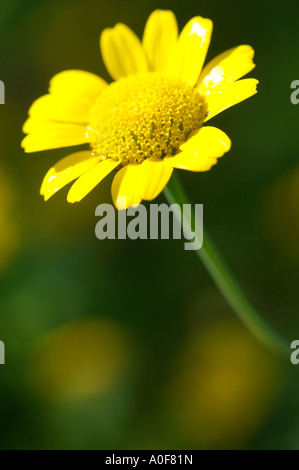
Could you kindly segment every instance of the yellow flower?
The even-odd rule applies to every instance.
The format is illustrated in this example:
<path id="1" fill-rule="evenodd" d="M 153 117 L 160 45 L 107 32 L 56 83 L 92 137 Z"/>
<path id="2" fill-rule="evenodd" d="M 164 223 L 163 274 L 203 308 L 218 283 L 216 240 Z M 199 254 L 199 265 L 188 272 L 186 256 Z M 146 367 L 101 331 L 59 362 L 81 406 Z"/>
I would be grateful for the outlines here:
<path id="1" fill-rule="evenodd" d="M 57 191 L 75 179 L 66 199 L 71 203 L 80 201 L 112 171 L 117 170 L 112 185 L 112 196 L 115 206 L 120 210 L 145 200 L 153 200 L 166 186 L 175 168 L 199 172 L 208 171 L 231 146 L 230 138 L 218 128 L 202 125 L 216 115 L 255 94 L 258 81 L 254 79 L 238 80 L 254 68 L 253 58 L 254 52 L 250 46 L 242 45 L 220 54 L 203 68 L 212 33 L 213 22 L 200 16 L 190 20 L 179 35 L 176 18 L 171 11 L 156 10 L 150 16 L 146 24 L 142 42 L 125 24 L 118 24 L 113 28 L 105 29 L 101 34 L 100 45 L 104 63 L 115 82 L 109 84 L 96 75 L 81 70 L 69 70 L 59 73 L 51 80 L 48 94 L 36 100 L 31 107 L 23 131 L 27 135 L 21 144 L 27 153 L 89 143 L 89 149 L 75 153 L 59 161 L 49 170 L 42 183 L 41 192 L 46 201 Z"/>

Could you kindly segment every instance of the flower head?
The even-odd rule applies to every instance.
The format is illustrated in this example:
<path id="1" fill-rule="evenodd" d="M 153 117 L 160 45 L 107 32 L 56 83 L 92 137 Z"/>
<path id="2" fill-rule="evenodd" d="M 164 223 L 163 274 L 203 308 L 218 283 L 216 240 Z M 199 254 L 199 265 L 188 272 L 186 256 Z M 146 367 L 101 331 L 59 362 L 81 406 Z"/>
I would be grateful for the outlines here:
<path id="1" fill-rule="evenodd" d="M 47 173 L 42 184 L 41 193 L 46 200 L 67 184 L 75 180 L 66 199 L 71 203 L 80 201 L 112 171 L 116 171 L 112 184 L 112 196 L 115 206 L 120 210 L 145 200 L 153 200 L 166 186 L 175 168 L 198 172 L 207 171 L 232 147 L 229 137 L 218 128 L 203 125 L 217 114 L 255 94 L 258 81 L 254 79 L 240 79 L 254 68 L 253 58 L 254 52 L 250 46 L 243 45 L 224 52 L 203 67 L 210 42 L 213 25 L 211 20 L 200 17 L 191 19 L 179 35 L 175 15 L 170 11 L 155 10 L 147 21 L 142 41 L 123 23 L 102 31 L 100 43 L 103 59 L 108 71 L 115 81 L 109 84 L 96 75 L 81 70 L 70 70 L 59 73 L 50 82 L 49 93 L 36 100 L 31 107 L 23 131 L 27 135 L 21 143 L 26 152 L 33 152 L 85 144 L 89 144 L 89 149 L 74 153 L 55 164 Z"/>

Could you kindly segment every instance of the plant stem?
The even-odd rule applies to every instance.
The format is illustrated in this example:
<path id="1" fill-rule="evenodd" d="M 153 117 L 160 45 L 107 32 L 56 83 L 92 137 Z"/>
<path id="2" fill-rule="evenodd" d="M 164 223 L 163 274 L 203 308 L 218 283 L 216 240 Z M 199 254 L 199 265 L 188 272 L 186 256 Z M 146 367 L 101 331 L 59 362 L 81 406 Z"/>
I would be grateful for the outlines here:
<path id="1" fill-rule="evenodd" d="M 241 320 L 258 340 L 267 347 L 281 354 L 290 355 L 289 345 L 270 327 L 254 307 L 253 307 L 237 281 L 211 240 L 205 228 L 204 231 L 204 238 L 202 247 L 195 251 L 201 260 L 217 286 L 230 306 Z M 176 213 L 180 222 L 183 215 L 183 204 L 191 204 L 187 197 L 176 174 L 174 174 L 164 191 L 165 196 L 169 204 L 179 204 L 181 214 Z M 184 219 L 184 225 L 188 224 L 188 230 L 194 225 L 194 210 L 192 210 L 192 215 L 191 220 Z M 195 238 L 199 240 L 199 234 L 195 232 Z"/>

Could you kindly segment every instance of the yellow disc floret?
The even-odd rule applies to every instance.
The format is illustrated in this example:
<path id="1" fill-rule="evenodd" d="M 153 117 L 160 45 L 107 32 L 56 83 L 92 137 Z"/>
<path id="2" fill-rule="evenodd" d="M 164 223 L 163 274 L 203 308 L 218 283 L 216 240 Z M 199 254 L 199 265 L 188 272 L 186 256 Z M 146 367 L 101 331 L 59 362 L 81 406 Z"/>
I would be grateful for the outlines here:
<path id="1" fill-rule="evenodd" d="M 91 110 L 89 128 L 89 135 L 92 141 L 91 145 L 94 153 L 104 159 L 120 160 L 123 165 L 135 162 L 140 163 L 148 157 L 154 156 L 162 158 L 167 155 L 172 155 L 191 133 L 199 129 L 203 123 L 205 112 L 204 100 L 192 86 L 178 79 L 165 76 L 155 72 L 141 75 L 133 75 L 119 80 L 108 86 L 98 98 Z"/>

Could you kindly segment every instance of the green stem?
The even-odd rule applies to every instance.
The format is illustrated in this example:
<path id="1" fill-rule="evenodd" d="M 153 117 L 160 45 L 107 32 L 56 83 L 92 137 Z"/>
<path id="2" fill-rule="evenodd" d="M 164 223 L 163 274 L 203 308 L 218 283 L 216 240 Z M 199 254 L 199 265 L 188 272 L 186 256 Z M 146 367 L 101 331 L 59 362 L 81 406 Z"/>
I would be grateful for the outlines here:
<path id="1" fill-rule="evenodd" d="M 290 352 L 289 346 L 266 322 L 251 304 L 242 290 L 238 282 L 215 247 L 205 228 L 204 231 L 204 238 L 202 247 L 195 251 L 201 260 L 217 286 L 230 306 L 241 320 L 261 343 L 275 351 L 289 356 Z M 174 174 L 164 191 L 165 196 L 170 205 L 175 203 L 180 206 L 180 214 L 177 214 L 179 222 L 183 216 L 183 204 L 190 204 L 190 203 L 176 175 Z M 189 231 L 194 224 L 194 211 L 193 209 L 191 221 L 186 218 L 184 220 L 185 228 L 187 223 Z M 199 234 L 195 232 L 195 239 L 199 240 Z"/>

